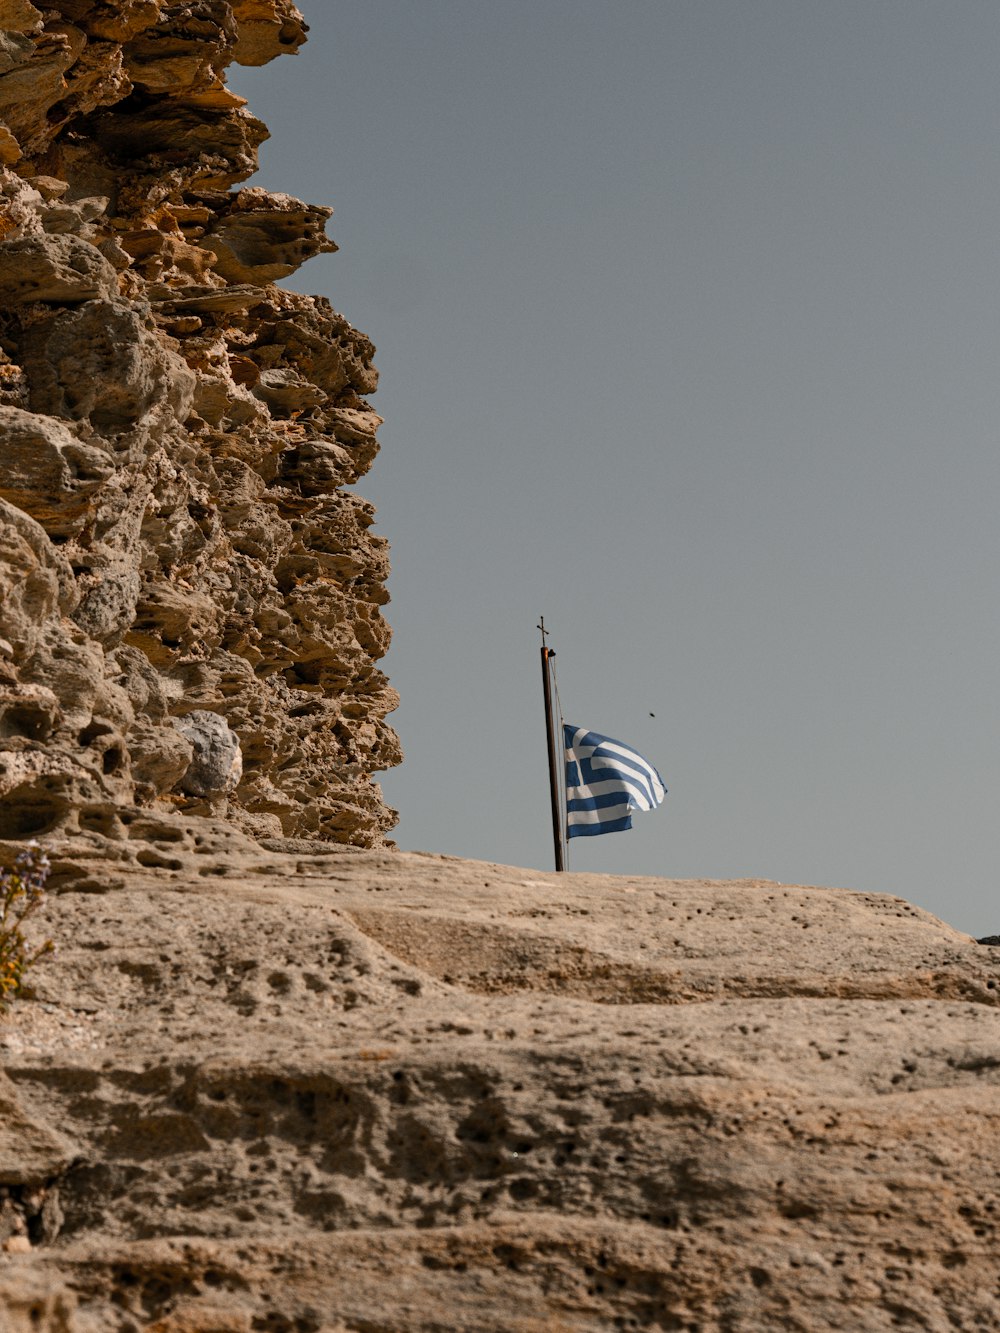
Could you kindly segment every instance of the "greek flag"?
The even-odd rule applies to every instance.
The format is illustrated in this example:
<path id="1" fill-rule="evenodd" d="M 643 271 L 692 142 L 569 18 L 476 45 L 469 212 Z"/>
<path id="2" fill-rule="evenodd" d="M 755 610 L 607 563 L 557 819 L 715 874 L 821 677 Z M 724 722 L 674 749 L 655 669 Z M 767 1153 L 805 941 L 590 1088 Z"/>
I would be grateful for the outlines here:
<path id="1" fill-rule="evenodd" d="M 567 838 L 597 835 L 631 828 L 631 810 L 651 810 L 662 802 L 666 789 L 657 770 L 631 747 L 595 732 L 563 724 L 566 764 Z"/>

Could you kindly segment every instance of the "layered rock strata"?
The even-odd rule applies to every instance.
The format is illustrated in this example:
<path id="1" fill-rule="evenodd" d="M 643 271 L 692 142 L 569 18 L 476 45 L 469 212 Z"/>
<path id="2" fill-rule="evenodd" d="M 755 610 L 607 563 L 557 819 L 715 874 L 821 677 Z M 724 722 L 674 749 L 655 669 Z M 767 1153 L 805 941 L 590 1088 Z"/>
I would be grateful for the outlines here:
<path id="1" fill-rule="evenodd" d="M 256 861 L 163 843 L 176 868 L 129 872 L 126 888 L 100 896 L 67 892 L 51 900 L 38 929 L 57 939 L 57 954 L 34 972 L 34 997 L 16 1004 L 0 1035 L 0 1304 L 14 1333 L 585 1333 L 651 1328 L 679 1333 L 879 1333 L 1000 1328 L 1000 1007 L 1000 956 L 897 898 L 750 881 L 723 883 L 548 874 L 422 855 L 332 849 L 326 856 L 256 852 Z"/>
<path id="2" fill-rule="evenodd" d="M 0 839 L 50 834 L 55 845 L 133 848 L 126 826 L 140 812 L 149 828 L 183 815 L 226 821 L 252 835 L 297 836 L 377 847 L 394 820 L 370 774 L 399 762 L 400 748 L 384 718 L 398 700 L 375 664 L 388 645 L 385 540 L 372 533 L 373 508 L 349 490 L 376 456 L 379 419 L 366 400 L 377 384 L 372 344 L 324 301 L 274 286 L 311 256 L 336 249 L 323 230 L 331 210 L 240 184 L 253 173 L 265 129 L 224 82 L 228 63 L 261 64 L 303 43 L 306 27 L 291 0 L 0 0 Z"/>

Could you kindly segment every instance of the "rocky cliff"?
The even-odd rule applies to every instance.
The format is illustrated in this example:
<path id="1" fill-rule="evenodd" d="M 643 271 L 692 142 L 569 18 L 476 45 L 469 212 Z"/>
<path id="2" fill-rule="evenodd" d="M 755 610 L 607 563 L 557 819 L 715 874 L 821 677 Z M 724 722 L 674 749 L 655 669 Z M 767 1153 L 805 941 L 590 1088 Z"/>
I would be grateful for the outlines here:
<path id="1" fill-rule="evenodd" d="M 728 883 L 544 874 L 435 856 L 345 849 L 237 857 L 174 848 L 175 870 L 133 870 L 124 888 L 100 896 L 69 891 L 51 900 L 39 926 L 58 946 L 0 1032 L 0 1312 L 3 1333 L 585 1333 L 649 1328 L 684 1333 L 871 1333 L 1000 1329 L 1000 1008 L 1000 956 L 895 897 L 746 881 Z"/>
<path id="2" fill-rule="evenodd" d="M 349 490 L 375 458 L 378 417 L 365 399 L 377 387 L 372 344 L 323 300 L 274 286 L 312 255 L 335 249 L 323 230 L 331 210 L 244 185 L 266 131 L 224 83 L 229 62 L 258 65 L 300 46 L 307 29 L 291 0 L 0 0 L 0 839 L 45 834 L 55 848 L 134 861 L 147 833 L 169 827 L 190 844 L 204 828 L 378 846 L 394 820 L 370 774 L 400 761 L 399 743 L 383 719 L 398 700 L 375 664 L 387 647 L 386 542 L 372 533 L 373 508 Z"/>
<path id="3" fill-rule="evenodd" d="M 227 62 L 261 63 L 302 43 L 306 28 L 289 0 L 0 0 L 0 860 L 36 833 L 53 850 L 57 890 L 32 928 L 57 944 L 0 1027 L 0 1333 L 591 1333 L 642 1328 L 687 1333 L 877 1333 L 1000 1328 L 1000 971 L 996 954 L 897 898 L 782 885 L 553 875 L 378 848 L 391 817 L 369 775 L 400 757 L 384 718 L 396 699 L 374 664 L 385 648 L 385 544 L 371 533 L 372 509 L 349 491 L 376 454 L 372 346 L 325 303 L 273 285 L 324 249 L 327 210 L 244 186 L 265 130 L 223 84 Z"/>

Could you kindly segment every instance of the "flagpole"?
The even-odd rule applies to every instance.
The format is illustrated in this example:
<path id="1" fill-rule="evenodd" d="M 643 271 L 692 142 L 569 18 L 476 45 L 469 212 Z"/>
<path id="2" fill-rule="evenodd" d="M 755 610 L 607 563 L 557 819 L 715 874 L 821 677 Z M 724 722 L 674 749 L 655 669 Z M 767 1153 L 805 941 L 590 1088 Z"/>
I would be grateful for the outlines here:
<path id="1" fill-rule="evenodd" d="M 556 872 L 564 871 L 563 847 L 557 763 L 552 707 L 550 663 L 548 659 L 556 654 L 546 646 L 546 633 L 543 616 L 538 626 L 542 635 L 541 658 L 549 772 L 549 778 Z"/>

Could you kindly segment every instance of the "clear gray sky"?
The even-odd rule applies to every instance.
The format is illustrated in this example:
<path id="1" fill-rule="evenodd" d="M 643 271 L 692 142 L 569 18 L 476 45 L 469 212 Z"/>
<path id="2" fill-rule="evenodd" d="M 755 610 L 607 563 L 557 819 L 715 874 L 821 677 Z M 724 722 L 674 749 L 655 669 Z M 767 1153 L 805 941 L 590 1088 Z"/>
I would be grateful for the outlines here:
<path id="1" fill-rule="evenodd" d="M 313 30 L 299 57 L 233 77 L 272 132 L 257 182 L 337 209 L 329 230 L 342 252 L 315 260 L 286 285 L 325 295 L 378 345 L 382 454 L 358 490 L 374 502 L 394 552 L 389 615 L 397 636 L 386 666 L 404 701 L 395 718 L 408 758 L 382 785 L 400 812 L 399 845 L 547 869 L 552 860 L 536 623 L 542 612 L 552 632 L 566 719 L 629 741 L 658 765 L 671 791 L 662 810 L 637 817 L 632 832 L 573 842 L 571 868 L 678 876 L 753 877 L 899 893 L 976 936 L 1000 931 L 997 889 L 1000 417 L 1000 8 L 988 0 L 298 0 Z"/>

